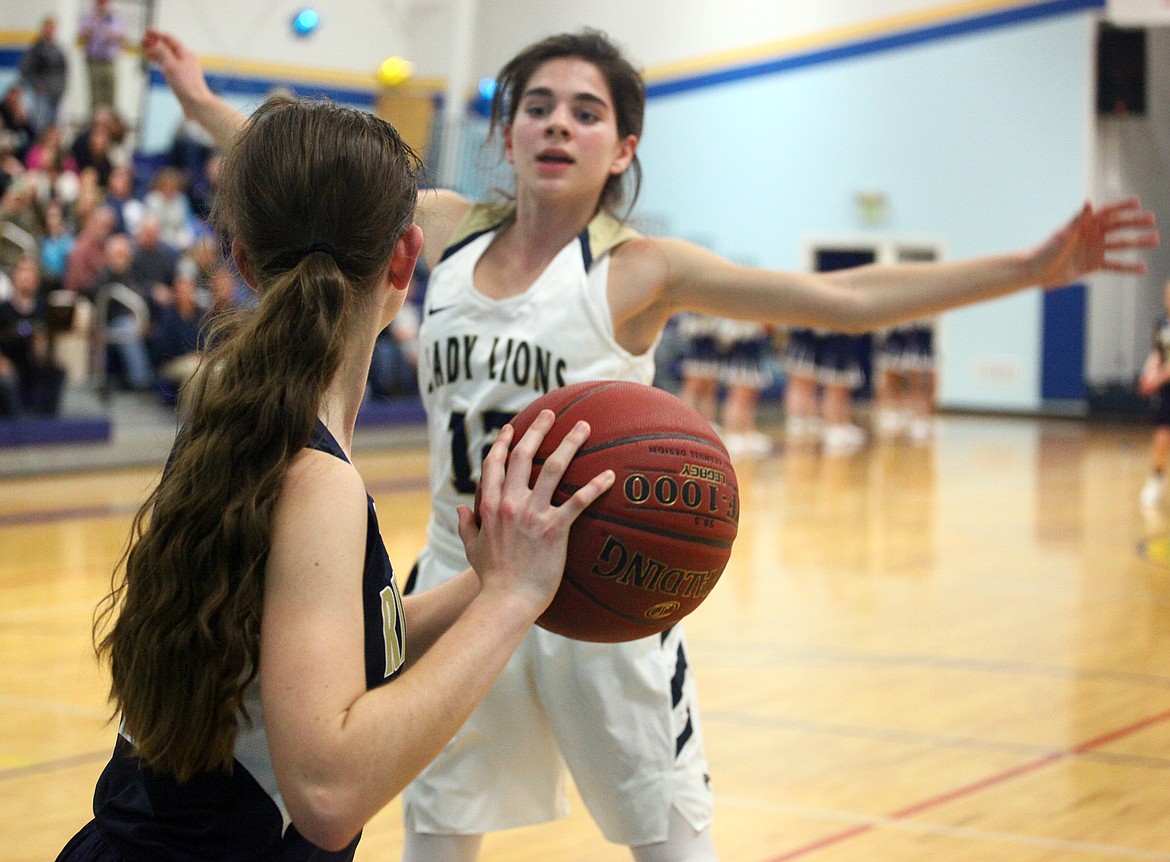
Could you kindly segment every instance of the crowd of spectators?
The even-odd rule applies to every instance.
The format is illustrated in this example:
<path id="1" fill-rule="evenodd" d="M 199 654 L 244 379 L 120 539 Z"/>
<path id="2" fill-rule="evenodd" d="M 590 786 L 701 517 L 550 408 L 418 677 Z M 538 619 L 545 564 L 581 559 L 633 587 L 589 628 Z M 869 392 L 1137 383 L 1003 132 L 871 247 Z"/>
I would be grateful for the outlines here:
<path id="1" fill-rule="evenodd" d="M 57 415 L 67 386 L 87 383 L 107 395 L 115 388 L 143 392 L 173 403 L 183 382 L 195 371 L 212 314 L 253 301 L 251 290 L 243 283 L 209 222 L 221 157 L 204 130 L 185 120 L 176 128 L 169 154 L 144 156 L 134 152 L 133 135 L 116 111 L 115 84 L 109 62 L 122 48 L 124 29 L 108 0 L 95 0 L 80 28 L 91 92 L 90 111 L 84 122 L 65 122 L 59 109 L 69 72 L 66 55 L 55 39 L 56 22 L 48 17 L 21 60 L 19 79 L 0 94 L 0 419 L 24 415 Z M 379 338 L 370 375 L 370 395 L 386 397 L 417 391 L 414 379 L 415 318 L 407 312 Z"/>
<path id="2" fill-rule="evenodd" d="M 0 416 L 57 414 L 67 380 L 91 381 L 96 373 L 112 386 L 151 393 L 168 400 L 195 367 L 210 312 L 247 301 L 249 296 L 207 220 L 219 155 L 179 133 L 170 158 L 136 158 L 127 127 L 112 109 L 100 105 L 79 129 L 63 128 L 56 111 L 32 110 L 31 86 L 21 79 L 0 96 Z M 68 373 L 59 346 L 71 337 L 84 346 L 72 359 L 85 365 Z"/>

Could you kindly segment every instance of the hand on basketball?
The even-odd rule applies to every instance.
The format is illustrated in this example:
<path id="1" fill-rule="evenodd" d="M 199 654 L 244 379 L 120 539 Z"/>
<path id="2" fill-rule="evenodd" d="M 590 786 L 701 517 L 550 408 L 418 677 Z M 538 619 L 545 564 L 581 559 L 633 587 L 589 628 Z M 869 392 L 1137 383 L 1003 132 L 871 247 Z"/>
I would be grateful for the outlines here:
<path id="1" fill-rule="evenodd" d="M 1135 197 L 1117 201 L 1095 209 L 1088 201 L 1074 218 L 1034 251 L 1034 261 L 1040 274 L 1036 282 L 1045 287 L 1058 287 L 1072 283 L 1082 276 L 1096 271 L 1141 274 L 1146 271 L 1145 261 L 1118 259 L 1116 252 L 1156 247 L 1159 243 L 1154 214 L 1142 208 L 1140 200 Z"/>
<path id="2" fill-rule="evenodd" d="M 507 589 L 531 602 L 534 618 L 547 607 L 558 587 L 564 569 L 569 528 L 580 513 L 614 484 L 614 472 L 608 469 L 592 479 L 558 507 L 551 499 L 574 454 L 589 436 L 589 425 L 582 420 L 571 429 L 543 463 L 533 488 L 528 487 L 537 450 L 555 421 L 555 413 L 544 409 L 509 454 L 514 431 L 511 425 L 504 426 L 483 463 L 477 512 L 466 506 L 459 506 L 459 530 L 471 566 L 479 575 L 483 590 Z"/>

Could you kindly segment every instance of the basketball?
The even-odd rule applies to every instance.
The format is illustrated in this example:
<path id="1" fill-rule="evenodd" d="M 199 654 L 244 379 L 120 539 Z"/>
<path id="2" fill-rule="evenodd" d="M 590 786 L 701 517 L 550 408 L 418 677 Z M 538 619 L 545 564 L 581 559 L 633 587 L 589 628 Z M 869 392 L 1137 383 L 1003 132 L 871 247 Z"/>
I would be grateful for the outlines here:
<path id="1" fill-rule="evenodd" d="M 529 404 L 512 422 L 517 442 L 542 409 L 551 409 L 558 417 L 536 454 L 532 484 L 541 465 L 579 419 L 590 423 L 591 436 L 576 454 L 553 497 L 554 504 L 562 503 L 602 470 L 615 470 L 615 484 L 580 515 L 570 530 L 566 567 L 560 588 L 537 624 L 557 634 L 584 641 L 621 642 L 651 635 L 671 627 L 695 609 L 712 590 L 726 566 L 738 528 L 738 484 L 726 449 L 707 420 L 679 399 L 662 389 L 624 381 L 592 381 L 559 388 Z"/>

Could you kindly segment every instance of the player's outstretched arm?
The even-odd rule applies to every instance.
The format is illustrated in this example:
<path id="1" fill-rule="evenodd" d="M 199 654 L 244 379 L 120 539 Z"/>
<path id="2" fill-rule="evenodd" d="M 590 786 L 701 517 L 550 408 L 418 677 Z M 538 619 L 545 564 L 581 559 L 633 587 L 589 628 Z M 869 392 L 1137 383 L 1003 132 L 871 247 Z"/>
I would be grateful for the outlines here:
<path id="1" fill-rule="evenodd" d="M 1153 213 L 1143 209 L 1138 198 L 1127 198 L 1095 208 L 1088 203 L 1043 243 L 1025 251 L 954 262 L 866 266 L 829 273 L 793 273 L 742 267 L 694 244 L 672 239 L 645 239 L 628 242 L 615 252 L 611 280 L 625 277 L 627 289 L 610 292 L 618 335 L 633 333 L 630 343 L 642 342 L 674 313 L 687 310 L 793 326 L 811 326 L 851 332 L 862 332 L 999 297 L 1036 285 L 1049 288 L 1067 285 L 1092 272 L 1144 273 L 1146 263 L 1127 254 L 1156 246 L 1159 242 Z"/>
<path id="2" fill-rule="evenodd" d="M 175 36 L 148 28 L 142 42 L 145 55 L 157 65 L 171 89 L 178 99 L 186 116 L 203 127 L 223 150 L 228 148 L 246 121 L 245 117 L 226 101 L 212 92 L 208 86 L 200 63 L 196 55 Z"/>

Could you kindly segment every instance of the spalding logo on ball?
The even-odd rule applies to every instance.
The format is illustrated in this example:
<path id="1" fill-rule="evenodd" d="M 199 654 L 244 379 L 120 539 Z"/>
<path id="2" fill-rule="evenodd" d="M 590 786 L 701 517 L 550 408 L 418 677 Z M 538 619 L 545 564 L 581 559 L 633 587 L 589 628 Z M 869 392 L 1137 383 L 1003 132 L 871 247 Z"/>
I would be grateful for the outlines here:
<path id="1" fill-rule="evenodd" d="M 696 608 L 710 593 L 726 567 L 738 527 L 739 501 L 737 481 L 726 449 L 708 422 L 678 398 L 661 389 L 625 381 L 591 381 L 560 388 L 534 401 L 512 420 L 517 441 L 542 409 L 551 409 L 557 417 L 536 455 L 532 480 L 566 433 L 581 419 L 591 424 L 591 436 L 576 454 L 552 499 L 561 504 L 593 477 L 608 468 L 616 472 L 615 484 L 579 516 L 570 530 L 566 568 L 560 588 L 537 624 L 555 633 L 579 640 L 606 642 L 626 641 L 654 634 L 672 626 Z"/>

